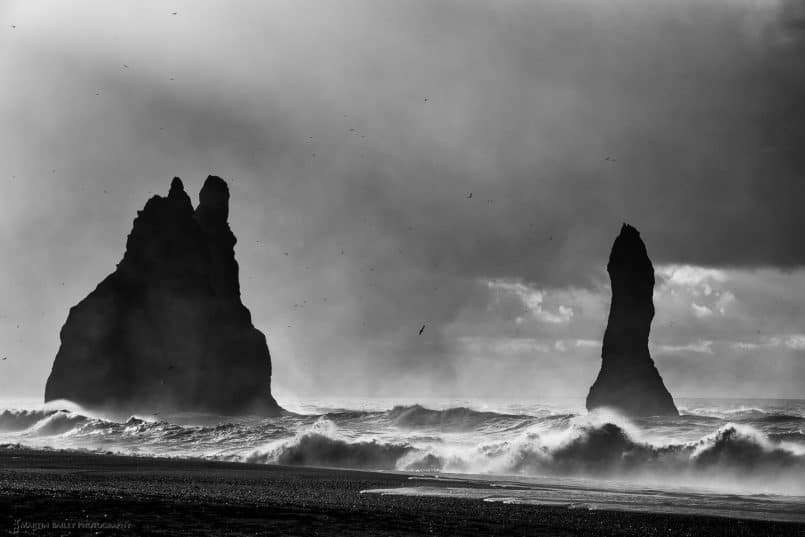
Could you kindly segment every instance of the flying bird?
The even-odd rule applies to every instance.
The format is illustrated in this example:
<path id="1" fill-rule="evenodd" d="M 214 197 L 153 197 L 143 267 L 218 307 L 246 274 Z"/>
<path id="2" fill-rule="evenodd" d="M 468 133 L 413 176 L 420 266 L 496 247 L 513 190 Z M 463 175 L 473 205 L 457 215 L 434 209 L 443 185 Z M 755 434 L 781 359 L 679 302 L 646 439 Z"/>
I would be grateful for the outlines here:
<path id="1" fill-rule="evenodd" d="M 470 192 L 467 197 L 467 199 L 472 199 L 473 195 L 473 194 L 474 193 Z"/>
<path id="2" fill-rule="evenodd" d="M 419 331 L 419 335 L 422 335 L 426 326 L 427 325 L 423 324 Z"/>

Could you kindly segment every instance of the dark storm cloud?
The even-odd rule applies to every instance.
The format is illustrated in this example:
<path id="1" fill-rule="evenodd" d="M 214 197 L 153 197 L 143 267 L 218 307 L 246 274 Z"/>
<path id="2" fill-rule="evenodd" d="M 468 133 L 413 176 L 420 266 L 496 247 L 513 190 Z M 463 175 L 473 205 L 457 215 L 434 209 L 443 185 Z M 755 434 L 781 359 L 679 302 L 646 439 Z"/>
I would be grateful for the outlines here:
<path id="1" fill-rule="evenodd" d="M 232 227 L 236 232 L 247 303 L 267 329 L 276 360 L 321 376 L 308 387 L 354 383 L 358 371 L 370 391 L 427 377 L 429 390 L 455 377 L 460 346 L 450 334 L 467 334 L 457 323 L 481 317 L 498 300 L 487 280 L 525 281 L 537 288 L 601 288 L 607 254 L 622 220 L 640 228 L 654 262 L 719 266 L 796 268 L 805 264 L 805 243 L 800 239 L 805 133 L 805 45 L 802 10 L 797 2 L 691 1 L 345 2 L 303 7 L 295 3 L 239 4 L 239 9 L 198 2 L 184 4 L 175 18 L 150 7 L 126 21 L 87 2 L 73 8 L 83 13 L 74 31 L 33 13 L 11 66 L 24 72 L 11 83 L 3 110 L 22 137 L 6 131 L 6 172 L 38 178 L 56 161 L 62 180 L 83 185 L 87 194 L 60 193 L 69 212 L 51 211 L 50 221 L 69 221 L 70 236 L 55 232 L 48 243 L 73 242 L 105 221 L 116 227 L 77 264 L 97 277 L 116 260 L 133 213 L 149 192 L 165 192 L 171 176 L 182 175 L 191 192 L 208 172 L 220 174 L 233 183 Z M 107 184 L 124 191 L 114 200 L 99 197 Z M 513 300 L 502 313 L 515 319 L 523 306 Z"/>

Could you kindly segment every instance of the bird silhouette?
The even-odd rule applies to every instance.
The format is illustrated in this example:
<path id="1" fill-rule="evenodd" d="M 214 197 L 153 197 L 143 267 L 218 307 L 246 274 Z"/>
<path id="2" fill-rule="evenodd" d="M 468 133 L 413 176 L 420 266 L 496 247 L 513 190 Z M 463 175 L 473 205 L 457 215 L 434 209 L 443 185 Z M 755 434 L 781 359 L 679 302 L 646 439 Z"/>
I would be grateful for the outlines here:
<path id="1" fill-rule="evenodd" d="M 473 194 L 471 191 L 467 197 L 467 199 L 472 199 L 473 195 Z"/>
<path id="2" fill-rule="evenodd" d="M 419 335 L 422 335 L 426 326 L 427 325 L 423 324 L 419 331 Z"/>

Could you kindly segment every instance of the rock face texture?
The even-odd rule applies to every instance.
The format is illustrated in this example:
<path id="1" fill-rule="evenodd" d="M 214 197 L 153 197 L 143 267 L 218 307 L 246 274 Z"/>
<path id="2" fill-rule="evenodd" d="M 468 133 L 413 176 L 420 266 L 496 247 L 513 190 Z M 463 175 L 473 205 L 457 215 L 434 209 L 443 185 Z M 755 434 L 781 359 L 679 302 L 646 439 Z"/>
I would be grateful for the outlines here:
<path id="1" fill-rule="evenodd" d="M 198 411 L 229 415 L 238 414 L 277 415 L 281 410 L 270 393 L 271 359 L 264 335 L 252 325 L 250 311 L 241 303 L 237 263 L 233 252 L 236 239 L 227 223 L 229 188 L 222 178 L 209 176 L 202 187 L 199 204 L 195 211 L 180 179 L 174 178 L 167 197 L 153 196 L 139 212 L 127 241 L 125 254 L 117 269 L 71 310 L 61 332 L 61 344 L 46 385 L 45 400 L 68 399 L 86 407 L 131 412 Z"/>
<path id="2" fill-rule="evenodd" d="M 630 416 L 678 416 L 678 411 L 655 366 L 649 352 L 648 345 L 650 326 L 655 312 L 653 303 L 654 269 L 639 233 L 634 227 L 624 224 L 613 246 L 607 268 L 611 280 L 612 298 L 608 322 L 603 341 L 601 370 L 587 397 L 586 404 L 588 410 L 608 406 Z"/>

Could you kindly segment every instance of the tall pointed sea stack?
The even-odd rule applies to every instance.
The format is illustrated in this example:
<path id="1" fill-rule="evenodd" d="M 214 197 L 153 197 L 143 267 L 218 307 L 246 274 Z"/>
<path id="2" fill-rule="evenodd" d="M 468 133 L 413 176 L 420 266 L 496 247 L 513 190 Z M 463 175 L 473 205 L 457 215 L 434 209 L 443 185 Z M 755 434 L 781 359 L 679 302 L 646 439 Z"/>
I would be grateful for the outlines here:
<path id="1" fill-rule="evenodd" d="M 227 224 L 229 188 L 220 177 L 209 176 L 200 193 L 200 202 L 195 212 L 179 178 L 174 178 L 167 197 L 153 196 L 138 214 L 126 244 L 126 251 L 116 270 L 71 310 L 61 333 L 61 345 L 46 385 L 45 400 L 68 399 L 89 408 L 102 408 L 125 412 L 196 411 L 224 414 L 274 415 L 282 411 L 270 393 L 271 361 L 264 335 L 252 325 L 250 311 L 241 303 L 237 263 L 234 256 L 235 237 Z"/>
<path id="2" fill-rule="evenodd" d="M 634 227 L 624 224 L 613 246 L 607 268 L 611 281 L 612 297 L 608 323 L 604 337 L 602 353 L 602 367 L 596 380 L 590 389 L 586 402 L 588 411 L 602 406 L 612 408 L 631 416 L 678 415 L 678 411 L 655 366 L 648 349 L 649 330 L 654 314 L 653 296 L 654 280 L 654 269 L 639 233 Z"/>

